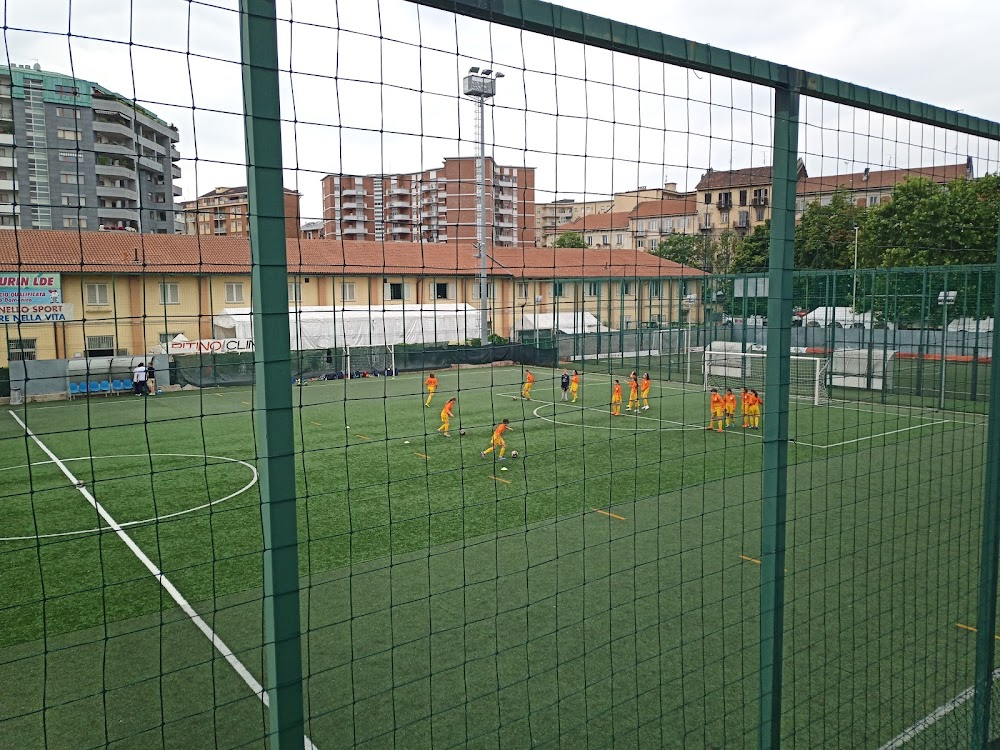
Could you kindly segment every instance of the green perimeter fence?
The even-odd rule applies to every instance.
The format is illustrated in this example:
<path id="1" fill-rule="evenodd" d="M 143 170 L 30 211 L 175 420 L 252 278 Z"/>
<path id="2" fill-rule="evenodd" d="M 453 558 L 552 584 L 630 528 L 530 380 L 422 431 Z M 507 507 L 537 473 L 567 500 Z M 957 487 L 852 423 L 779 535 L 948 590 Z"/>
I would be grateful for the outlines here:
<path id="1" fill-rule="evenodd" d="M 178 359 L 177 377 L 188 384 L 253 384 L 253 389 L 134 399 L 12 409 L 2 427 L 18 478 L 5 498 L 25 531 L 0 538 L 13 584 L 4 584 L 4 666 L 14 675 L 0 724 L 13 746 L 222 747 L 682 746 L 713 747 L 989 747 L 996 736 L 995 652 L 1000 536 L 1000 374 L 991 364 L 998 346 L 1000 216 L 988 202 L 989 239 L 975 248 L 983 265 L 796 272 L 802 189 L 814 189 L 819 206 L 843 184 L 822 185 L 848 148 L 855 163 L 887 167 L 855 144 L 875 136 L 913 162 L 972 158 L 983 175 L 1000 164 L 998 123 L 535 0 L 427 0 L 339 5 L 343 17 L 314 16 L 267 0 L 240 0 L 238 11 L 189 2 L 182 46 L 115 37 L 128 53 L 183 57 L 192 91 L 227 59 L 202 37 L 238 35 L 242 99 L 225 112 L 209 104 L 176 106 L 223 122 L 218 148 L 243 124 L 255 355 Z M 717 252 L 679 293 L 633 300 L 596 321 L 615 331 L 534 333 L 508 346 L 397 350 L 397 369 L 421 376 L 293 389 L 295 379 L 339 371 L 344 354 L 290 350 L 288 272 L 318 274 L 288 243 L 286 176 L 337 177 L 327 261 L 345 279 L 365 266 L 389 300 L 406 299 L 405 263 L 437 276 L 447 261 L 475 280 L 481 259 L 512 291 L 495 304 L 520 317 L 544 295 L 522 295 L 520 284 L 592 279 L 640 279 L 643 259 L 615 260 L 616 232 L 586 229 L 568 269 L 533 243 L 508 253 L 528 192 L 511 170 L 490 179 L 519 185 L 516 199 L 493 199 L 478 256 L 457 240 L 468 216 L 441 229 L 426 200 L 451 178 L 365 182 L 375 171 L 349 159 L 367 149 L 385 174 L 393 136 L 411 157 L 438 139 L 466 147 L 486 139 L 514 163 L 575 164 L 583 198 L 588 171 L 624 158 L 627 179 L 608 167 L 609 186 L 649 173 L 684 172 L 697 205 L 680 224 L 705 248 L 720 220 L 746 245 L 768 214 L 768 236 L 752 273 L 719 274 Z M 744 154 L 753 183 L 716 182 L 715 156 L 645 155 L 617 126 L 650 127 L 645 115 L 543 112 L 539 103 L 651 92 L 649 70 L 665 87 L 652 94 L 709 123 L 704 131 L 661 110 L 653 140 L 717 141 Z M 391 81 L 440 55 L 452 75 L 472 60 L 517 71 L 523 84 L 513 118 L 488 137 L 483 119 L 445 126 L 465 99 L 425 78 Z M 172 146 L 150 138 L 158 94 L 97 104 L 99 143 L 153 164 Z M 743 426 L 708 411 L 703 385 L 714 363 L 725 383 L 760 378 L 761 414 L 743 408 Z M 654 407 L 611 417 L 610 385 L 635 369 L 655 379 Z M 351 263 L 338 249 L 405 194 L 420 220 L 387 219 Z M 308 169 L 294 144 L 314 127 L 338 145 L 336 160 Z M 422 370 L 464 364 L 518 363 L 455 375 L 432 400 L 421 386 Z M 27 81 L 12 88 L 30 112 L 76 94 Z M 666 92 L 666 79 L 678 71 L 691 87 L 704 76 L 749 95 Z M 153 500 L 124 525 L 107 508 L 140 492 Z M 543 140 L 549 115 L 568 118 L 575 143 Z M 451 442 L 436 417 L 445 394 L 459 394 Z M 525 460 L 500 462 L 499 425 L 508 414 L 518 423 L 505 439 Z M 559 391 L 563 366 L 583 372 L 581 402 Z M 336 44 L 337 62 L 296 59 L 292 50 Z M 336 97 L 295 94 L 311 78 L 338 85 Z M 802 404 L 800 385 L 816 372 L 825 398 Z M 231 249 L 198 260 L 224 276 Z M 884 258 L 908 259 L 903 239 L 878 247 Z M 333 97 L 339 106 L 312 117 L 298 108 Z M 141 268 L 142 251 L 116 244 L 112 250 Z M 718 124 L 717 111 L 746 120 L 745 131 Z M 45 520 L 76 512 L 82 516 L 68 531 Z M 621 234 L 648 241 L 636 214 Z M 394 250 L 390 239 L 418 232 L 422 241 Z M 110 180 L 129 165 L 97 163 Z M 364 62 L 367 78 L 335 66 Z M 224 163 L 201 152 L 193 167 Z M 163 283 L 161 307 L 179 303 Z M 521 390 L 534 366 L 535 393 Z M 98 289 L 84 306 L 100 308 Z"/>

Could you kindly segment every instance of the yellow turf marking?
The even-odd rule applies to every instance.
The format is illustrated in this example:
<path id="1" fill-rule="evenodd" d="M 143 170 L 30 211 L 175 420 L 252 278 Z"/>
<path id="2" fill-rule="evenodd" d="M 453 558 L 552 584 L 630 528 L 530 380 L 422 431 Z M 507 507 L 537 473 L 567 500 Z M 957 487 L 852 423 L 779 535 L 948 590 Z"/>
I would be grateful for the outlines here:
<path id="1" fill-rule="evenodd" d="M 761 565 L 762 564 L 761 560 L 740 554 L 739 558 L 757 565 Z"/>
<path id="2" fill-rule="evenodd" d="M 961 623 L 956 623 L 956 627 L 974 633 L 978 632 L 977 628 Z M 994 636 L 995 640 L 1000 641 L 1000 636 Z"/>
<path id="3" fill-rule="evenodd" d="M 625 517 L 599 509 L 595 508 L 592 511 L 619 520 L 627 520 Z"/>
<path id="4" fill-rule="evenodd" d="M 422 453 L 416 452 L 413 454 L 424 459 L 428 459 L 431 457 L 427 455 Z"/>
<path id="5" fill-rule="evenodd" d="M 251 402 L 246 401 L 242 401 L 242 404 L 249 405 L 251 405 Z"/>
<path id="6" fill-rule="evenodd" d="M 364 440 L 368 440 L 370 439 L 368 436 L 359 434 L 355 434 L 355 437 L 357 437 Z"/>
<path id="7" fill-rule="evenodd" d="M 322 424 L 314 421 L 311 421 L 310 424 L 317 426 L 322 426 Z"/>
<path id="8" fill-rule="evenodd" d="M 492 475 L 489 477 L 497 481 L 509 484 L 511 483 L 511 480 L 503 479 Z"/>

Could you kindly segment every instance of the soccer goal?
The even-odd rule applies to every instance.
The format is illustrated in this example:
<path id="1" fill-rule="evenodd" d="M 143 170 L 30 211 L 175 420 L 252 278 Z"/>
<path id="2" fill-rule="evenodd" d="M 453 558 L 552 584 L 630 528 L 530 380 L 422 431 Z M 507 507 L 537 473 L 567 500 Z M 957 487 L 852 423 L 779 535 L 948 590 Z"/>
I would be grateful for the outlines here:
<path id="1" fill-rule="evenodd" d="M 704 353 L 704 376 L 705 390 L 732 388 L 735 392 L 744 387 L 756 390 L 764 395 L 766 353 L 707 349 Z M 829 399 L 827 376 L 828 364 L 826 359 L 806 356 L 791 356 L 790 389 L 792 398 L 808 399 L 816 406 Z"/>
<path id="2" fill-rule="evenodd" d="M 374 375 L 396 375 L 396 365 L 394 345 L 378 345 L 372 346 L 346 347 L 346 370 L 349 377 L 355 377 L 362 373 L 366 373 Z"/>
<path id="3" fill-rule="evenodd" d="M 896 357 L 897 351 L 872 348 L 870 349 L 852 349 L 836 350 L 832 357 L 831 384 L 840 387 L 871 390 L 893 390 L 893 361 Z"/>

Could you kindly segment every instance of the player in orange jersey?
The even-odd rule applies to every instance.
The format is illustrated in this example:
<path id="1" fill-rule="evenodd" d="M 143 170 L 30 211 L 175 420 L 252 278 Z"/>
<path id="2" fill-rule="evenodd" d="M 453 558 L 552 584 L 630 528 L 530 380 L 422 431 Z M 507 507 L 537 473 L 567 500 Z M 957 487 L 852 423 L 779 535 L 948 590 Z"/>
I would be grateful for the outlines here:
<path id="1" fill-rule="evenodd" d="M 651 386 L 651 380 L 648 372 L 643 375 L 641 383 L 641 396 L 643 403 L 642 410 L 649 410 L 648 398 Z"/>
<path id="2" fill-rule="evenodd" d="M 429 407 L 434 394 L 436 392 L 438 385 L 438 381 L 434 373 L 432 371 L 425 380 L 424 384 L 428 394 L 425 403 L 425 407 Z"/>
<path id="3" fill-rule="evenodd" d="M 580 380 L 580 376 L 577 370 L 574 370 L 570 380 L 570 393 L 573 403 L 577 402 L 578 397 Z"/>
<path id="4" fill-rule="evenodd" d="M 636 411 L 638 411 L 639 403 L 639 386 L 636 372 L 633 371 L 630 375 L 629 380 L 630 395 L 626 409 L 627 411 L 631 411 L 634 404 Z"/>
<path id="5" fill-rule="evenodd" d="M 762 399 L 756 390 L 751 389 L 750 394 L 752 401 L 750 405 L 750 415 L 751 429 L 758 430 L 760 429 L 760 420 Z"/>
<path id="6" fill-rule="evenodd" d="M 614 382 L 611 403 L 611 411 L 613 416 L 617 416 L 621 415 L 622 391 L 622 387 L 617 378 Z"/>
<path id="7" fill-rule="evenodd" d="M 735 421 L 737 402 L 736 397 L 732 391 L 733 390 L 727 388 L 724 398 L 725 426 L 728 427 L 732 425 Z"/>
<path id="8" fill-rule="evenodd" d="M 505 418 L 496 427 L 493 432 L 490 446 L 481 453 L 481 457 L 484 458 L 495 449 L 499 447 L 499 461 L 505 461 L 506 443 L 502 436 L 507 430 L 511 429 L 509 419 Z"/>
<path id="9" fill-rule="evenodd" d="M 749 416 L 749 405 L 750 393 L 748 389 L 744 386 L 741 391 L 740 402 L 741 411 L 743 418 L 743 422 L 742 427 L 745 429 L 750 427 Z"/>
<path id="10" fill-rule="evenodd" d="M 521 396 L 526 400 L 531 400 L 531 389 L 536 379 L 530 370 L 525 370 L 525 382 L 522 389 Z"/>
<path id="11" fill-rule="evenodd" d="M 707 430 L 712 430 L 716 420 L 718 423 L 717 432 L 723 432 L 724 426 L 724 400 L 716 388 L 712 388 L 710 398 L 710 421 Z"/>
<path id="12" fill-rule="evenodd" d="M 437 432 L 442 433 L 446 437 L 450 437 L 450 421 L 453 414 L 453 410 L 454 406 L 458 399 L 452 396 L 446 403 L 440 414 L 442 424 L 437 430 Z"/>

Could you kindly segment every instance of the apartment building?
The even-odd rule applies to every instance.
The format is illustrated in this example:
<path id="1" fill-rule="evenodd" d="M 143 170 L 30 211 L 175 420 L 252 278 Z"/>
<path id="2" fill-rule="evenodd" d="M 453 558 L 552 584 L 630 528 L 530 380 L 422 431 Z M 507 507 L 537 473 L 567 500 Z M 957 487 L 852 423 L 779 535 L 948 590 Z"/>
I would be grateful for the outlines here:
<path id="1" fill-rule="evenodd" d="M 695 234 L 698 215 L 695 195 L 689 195 L 685 198 L 674 198 L 640 203 L 629 215 L 628 235 L 633 238 L 635 249 L 653 252 L 662 240 L 673 234 Z"/>
<path id="2" fill-rule="evenodd" d="M 193 341 L 225 334 L 216 329 L 215 316 L 227 308 L 251 306 L 250 247 L 246 237 L 159 235 L 144 238 L 140 254 L 135 238 L 125 233 L 28 231 L 0 234 L 0 272 L 43 281 L 45 293 L 58 301 L 65 319 L 13 321 L 9 315 L 0 329 L 0 367 L 15 359 L 43 359 L 142 354 L 157 350 L 180 333 Z M 522 315 L 590 311 L 605 326 L 615 330 L 702 320 L 704 312 L 700 303 L 702 271 L 633 250 L 609 250 L 496 248 L 490 255 L 487 310 L 492 332 L 511 338 Z M 328 239 L 306 242 L 288 238 L 288 292 L 291 303 L 306 306 L 401 306 L 461 302 L 481 310 L 478 261 L 472 243 L 450 244 L 360 242 Z"/>
<path id="3" fill-rule="evenodd" d="M 577 201 L 573 199 L 562 199 L 546 203 L 536 203 L 536 246 L 551 247 L 561 231 L 560 226 L 590 215 L 615 212 L 624 213 L 630 212 L 642 203 L 683 197 L 685 194 L 678 191 L 676 182 L 665 183 L 662 188 L 649 188 L 641 186 L 634 190 L 615 193 L 608 199 Z"/>
<path id="4" fill-rule="evenodd" d="M 326 175 L 322 181 L 325 237 L 353 241 L 438 243 L 443 242 L 471 242 L 476 240 L 476 158 L 445 158 L 442 168 L 420 172 L 385 175 Z M 488 241 L 492 247 L 532 247 L 535 243 L 534 168 L 497 165 L 487 157 L 485 215 Z"/>
<path id="5" fill-rule="evenodd" d="M 175 201 L 181 190 L 175 181 L 180 178 L 177 129 L 147 109 L 97 84 L 60 73 L 45 71 L 38 65 L 0 67 L 0 228 L 88 230 L 121 230 L 172 234 L 178 230 Z"/>
<path id="6" fill-rule="evenodd" d="M 556 240 L 560 234 L 576 233 L 581 235 L 586 248 L 601 248 L 630 249 L 634 247 L 633 239 L 629 232 L 630 216 L 628 212 L 591 213 L 558 226 L 554 235 Z"/>
<path id="7" fill-rule="evenodd" d="M 180 207 L 183 220 L 184 234 L 249 237 L 249 194 L 246 186 L 239 187 L 217 187 L 194 200 L 181 203 Z M 285 188 L 284 194 L 285 236 L 291 238 L 299 237 L 300 207 L 301 193 Z"/>
<path id="8" fill-rule="evenodd" d="M 772 166 L 763 166 L 732 170 L 708 170 L 696 186 L 698 210 L 698 231 L 708 235 L 718 235 L 735 230 L 738 234 L 745 235 L 770 218 L 770 192 L 773 175 Z M 798 163 L 798 179 L 803 179 L 808 176 L 801 158 Z"/>
<path id="9" fill-rule="evenodd" d="M 317 239 L 321 239 L 325 237 L 325 233 L 326 223 L 322 220 L 303 223 L 300 228 L 300 238 L 308 240 Z"/>
<path id="10" fill-rule="evenodd" d="M 895 186 L 909 179 L 923 178 L 942 185 L 960 179 L 974 179 L 973 164 L 970 156 L 965 162 L 928 167 L 878 170 L 865 169 L 860 172 L 802 178 L 797 185 L 796 219 L 800 219 L 808 203 L 829 204 L 837 190 L 846 191 L 858 207 L 870 207 L 889 200 Z"/>

